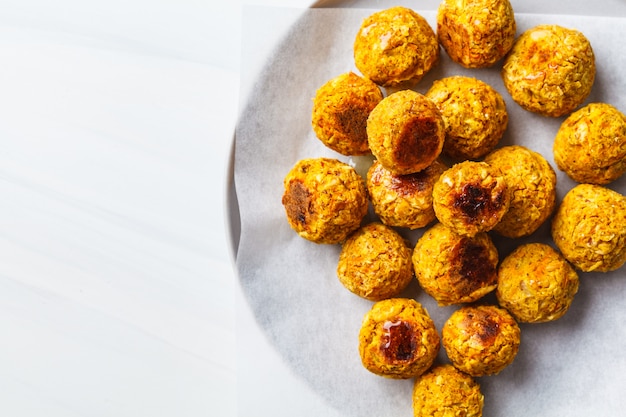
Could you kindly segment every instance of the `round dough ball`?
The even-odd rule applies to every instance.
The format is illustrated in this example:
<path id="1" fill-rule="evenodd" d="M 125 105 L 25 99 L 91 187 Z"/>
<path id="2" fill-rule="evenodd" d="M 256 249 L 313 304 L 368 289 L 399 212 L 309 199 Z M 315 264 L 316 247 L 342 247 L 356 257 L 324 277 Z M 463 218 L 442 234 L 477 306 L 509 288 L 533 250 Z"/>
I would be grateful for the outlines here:
<path id="1" fill-rule="evenodd" d="M 432 197 L 433 186 L 439 177 L 448 167 L 439 160 L 435 160 L 432 164 L 425 169 L 413 174 L 397 175 L 384 168 L 378 161 L 374 161 L 367 174 L 367 187 L 375 212 L 383 223 L 390 226 L 414 229 L 425 227 L 435 219 Z"/>
<path id="2" fill-rule="evenodd" d="M 578 275 L 571 265 L 555 250 L 548 245 L 540 243 L 530 243 L 518 247 L 502 261 L 498 269 L 498 286 L 496 292 L 499 304 L 506 309 L 520 322 L 535 323 L 553 321 L 562 317 L 568 310 L 579 287 L 579 280 Z"/>
<path id="3" fill-rule="evenodd" d="M 626 197 L 617 192 L 599 185 L 585 184 L 579 184 L 573 188 L 566 194 L 556 212 L 552 222 L 552 236 L 555 243 L 565 258 L 577 268 L 585 272 L 596 271 L 606 272 L 618 269 L 626 262 Z"/>
<path id="4" fill-rule="evenodd" d="M 456 368 L 474 377 L 497 374 L 514 361 L 519 349 L 521 332 L 517 322 L 505 309 L 490 305 L 465 306 L 453 313 L 445 323 L 442 330 L 442 343 L 449 359 Z"/>
<path id="5" fill-rule="evenodd" d="M 516 24 L 513 9 L 508 0 L 470 0 L 466 1 L 450 0 L 443 0 L 438 8 L 437 21 L 437 35 L 439 41 L 452 60 L 467 68 L 483 68 L 491 66 L 504 57 L 514 44 L 516 29 Z"/>
<path id="6" fill-rule="evenodd" d="M 498 170 L 505 180 L 509 189 L 511 198 L 509 208 L 507 212 L 493 230 L 506 237 L 513 238 L 528 236 L 537 230 L 548 218 L 554 210 L 556 197 L 556 175 L 553 169 L 544 157 L 540 154 L 522 146 L 514 145 L 503 147 L 492 152 L 483 159 L 493 168 Z"/>
<path id="7" fill-rule="evenodd" d="M 343 242 L 349 234 L 359 227 L 368 210 L 368 200 L 365 182 L 350 165 L 331 158 L 301 159 L 288 173 L 284 179 L 284 192 L 282 200 L 290 226 L 302 237 L 316 243 L 334 244 Z"/>
<path id="8" fill-rule="evenodd" d="M 377 84 L 386 87 L 410 86 L 420 81 L 425 74 L 435 66 L 439 58 L 439 46 L 436 35 L 426 20 L 420 15 L 414 11 L 405 7 L 393 7 L 372 14 L 363 21 L 357 34 L 354 44 L 354 53 L 355 65 L 362 74 Z"/>
<path id="9" fill-rule="evenodd" d="M 411 258 L 411 251 L 402 237 L 394 230 L 389 227 L 379 223 L 371 223 L 362 227 L 350 235 L 342 245 L 337 270 L 339 281 L 349 290 L 355 294 L 370 300 L 376 301 L 398 295 L 413 279 L 413 270 Z"/>
<path id="10" fill-rule="evenodd" d="M 506 88 L 517 103 L 526 110 L 547 116 L 558 117 L 568 114 L 581 105 L 590 93 L 595 79 L 596 70 L 594 53 L 588 40 L 581 32 L 556 25 L 539 25 L 524 32 L 515 43 L 503 66 L 502 77 Z"/>
<path id="11" fill-rule="evenodd" d="M 602 185 L 607 184 L 619 178 L 626 170 L 626 116 L 614 107 L 605 103 L 592 103 L 571 114 L 561 125 L 557 133 L 553 146 L 554 158 L 558 168 L 566 173 L 570 178 L 580 183 L 588 183 Z"/>
<path id="12" fill-rule="evenodd" d="M 317 90 L 313 103 L 312 118 L 312 126 L 317 138 L 329 148 L 344 155 L 366 155 L 370 153 L 367 138 L 366 127 L 368 115 L 378 103 L 384 98 L 380 88 L 370 80 L 360 77 L 352 72 L 340 75 L 330 80 Z"/>
<path id="13" fill-rule="evenodd" d="M 384 167 L 395 174 L 402 175 L 411 174 L 425 169 L 435 161 L 441 153 L 445 137 L 445 125 L 440 113 L 435 104 L 423 95 L 411 90 L 403 90 L 391 94 L 383 99 L 370 114 L 367 123 L 367 132 L 369 145 L 373 154 Z"/>
<path id="14" fill-rule="evenodd" d="M 477 300 L 496 288 L 497 276 L 498 252 L 489 235 L 485 233 L 480 233 L 472 237 L 462 236 L 440 223 L 436 223 L 419 238 L 413 251 L 412 260 L 416 278 L 425 292 L 431 296 L 442 306 L 472 302 Z"/>
<path id="15" fill-rule="evenodd" d="M 396 379 L 406 379 L 416 377 L 428 370 L 436 358 L 440 345 L 440 338 L 433 322 L 424 308 L 416 300 L 400 298 L 393 298 L 376 302 L 365 316 L 359 334 L 359 351 L 363 366 L 371 372 L 381 376 Z"/>
<path id="16" fill-rule="evenodd" d="M 458 370 L 450 364 L 436 366 L 416 379 L 413 390 L 413 408 L 415 417 L 445 417 L 452 416 L 481 417 L 484 403 L 484 397 L 477 382 L 470 376 Z"/>
<path id="17" fill-rule="evenodd" d="M 485 162 L 465 161 L 455 165 L 443 173 L 433 187 L 433 206 L 436 216 L 439 221 L 462 235 L 473 236 L 481 232 L 486 232 L 494 228 L 507 212 L 510 204 L 510 194 L 506 181 L 500 173 Z"/>
<path id="18" fill-rule="evenodd" d="M 508 126 L 508 115 L 503 97 L 489 85 L 475 78 L 463 76 L 452 76 L 435 81 L 425 95 L 435 103 L 440 111 L 446 127 L 446 133 L 443 152 L 457 160 L 476 159 L 484 156 L 498 144 Z"/>

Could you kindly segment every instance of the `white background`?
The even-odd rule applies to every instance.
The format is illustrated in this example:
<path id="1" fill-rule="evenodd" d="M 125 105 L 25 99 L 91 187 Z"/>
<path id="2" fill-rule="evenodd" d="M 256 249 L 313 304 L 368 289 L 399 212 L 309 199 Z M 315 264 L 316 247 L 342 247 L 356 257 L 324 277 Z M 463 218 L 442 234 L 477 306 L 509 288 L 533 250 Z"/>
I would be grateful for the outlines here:
<path id="1" fill-rule="evenodd" d="M 58 0 L 1 0 L 0 9 L 0 353 L 0 414 L 6 416 L 223 416 L 235 415 L 235 322 L 233 302 L 234 275 L 224 229 L 224 178 L 238 109 L 240 3 L 193 0 L 107 1 Z"/>

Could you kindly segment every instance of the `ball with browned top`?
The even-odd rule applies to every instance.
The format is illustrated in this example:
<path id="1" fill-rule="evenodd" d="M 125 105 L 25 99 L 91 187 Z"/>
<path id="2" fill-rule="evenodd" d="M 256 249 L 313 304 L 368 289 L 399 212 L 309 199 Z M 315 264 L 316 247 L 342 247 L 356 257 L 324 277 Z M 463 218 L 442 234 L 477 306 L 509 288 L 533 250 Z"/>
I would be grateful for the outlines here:
<path id="1" fill-rule="evenodd" d="M 526 31 L 518 38 L 505 60 L 502 70 L 503 83 L 515 102 L 527 110 L 546 116 L 559 117 L 570 113 L 583 103 L 590 93 L 594 84 L 596 72 L 595 57 L 590 41 L 579 31 L 556 25 L 539 25 Z"/>
<path id="2" fill-rule="evenodd" d="M 472 237 L 460 235 L 448 227 L 440 223 L 436 223 L 419 238 L 414 248 L 412 258 L 415 274 L 420 286 L 442 306 L 476 301 L 496 288 L 497 280 L 498 251 L 487 233 L 480 233 Z"/>
<path id="3" fill-rule="evenodd" d="M 599 185 L 585 184 L 579 184 L 570 190 L 563 199 L 556 212 L 552 222 L 552 238 L 565 258 L 577 268 L 586 272 L 595 271 L 604 272 L 616 270 L 626 262 L 626 197 L 619 193 Z"/>
<path id="4" fill-rule="evenodd" d="M 476 159 L 483 157 L 497 145 L 505 132 L 508 124 L 508 115 L 504 99 L 496 90 L 486 83 L 473 77 L 461 76 L 452 76 L 435 81 L 425 95 L 435 103 L 440 111 L 446 127 L 446 136 L 442 152 L 457 160 Z"/>
<path id="5" fill-rule="evenodd" d="M 450 364 L 436 365 L 427 372 L 418 377 L 415 382 L 412 394 L 414 417 L 450 417 L 454 416 L 475 417 L 481 417 L 484 404 L 484 397 L 476 380 L 470 376 L 460 371 Z"/>
<path id="6" fill-rule="evenodd" d="M 591 103 L 571 114 L 561 125 L 556 135 L 553 145 L 554 158 L 558 168 L 566 173 L 569 177 L 578 182 L 605 185 L 619 178 L 626 170 L 626 116 L 616 108 L 606 103 Z"/>
<path id="7" fill-rule="evenodd" d="M 441 153 L 445 137 L 445 125 L 437 106 L 429 99 L 420 93 L 410 90 L 404 90 L 390 94 L 379 103 L 370 114 L 367 124 L 368 142 L 372 153 L 385 168 L 395 174 L 402 175 L 411 174 L 425 169 L 435 161 Z"/>
<path id="8" fill-rule="evenodd" d="M 367 118 L 375 106 L 383 99 L 383 95 L 379 87 L 371 81 L 357 75 L 352 72 L 348 72 L 340 75 L 328 81 L 317 90 L 313 103 L 312 118 L 312 127 L 318 139 L 329 148 L 343 155 L 365 155 L 370 153 L 366 130 Z"/>
<path id="9" fill-rule="evenodd" d="M 443 0 L 439 6 L 437 16 L 437 38 L 452 60 L 467 68 L 483 68 L 492 66 L 506 55 L 513 45 L 515 40 L 516 24 L 513 8 L 508 0 Z"/>
<path id="10" fill-rule="evenodd" d="M 440 338 L 434 323 L 423 306 L 413 299 L 397 298 L 392 298 L 376 302 L 365 316 L 359 334 L 359 351 L 363 366 L 372 373 L 388 378 L 399 379 L 406 379 L 416 377 L 428 370 L 433 363 L 438 353 L 440 345 Z"/>
<path id="11" fill-rule="evenodd" d="M 519 326 L 511 314 L 504 309 L 493 305 L 481 305 L 477 306 L 465 306 L 454 312 L 445 323 L 442 330 L 442 344 L 452 364 L 458 369 L 472 376 L 477 377 L 497 374 L 513 362 L 519 350 L 521 334 Z"/>
<path id="12" fill-rule="evenodd" d="M 378 161 L 374 161 L 367 174 L 367 186 L 370 198 L 375 212 L 383 223 L 390 226 L 414 229 L 425 227 L 435 219 L 432 198 L 432 192 L 434 184 L 447 167 L 441 160 L 436 160 L 425 169 L 413 174 L 397 175 L 384 168 Z"/>
<path id="13" fill-rule="evenodd" d="M 349 290 L 355 294 L 367 299 L 376 301 L 398 295 L 413 279 L 413 269 L 411 259 L 411 251 L 402 237 L 393 229 L 380 223 L 370 223 L 358 229 L 348 237 L 342 246 L 337 269 L 337 275 L 341 283 Z"/>
<path id="14" fill-rule="evenodd" d="M 439 59 L 439 46 L 436 35 L 424 17 L 409 8 L 398 6 L 376 12 L 364 19 L 357 34 L 353 47 L 355 64 L 357 68 L 363 75 L 379 85 L 386 87 L 411 86 L 418 82 L 435 66 Z"/>
<path id="15" fill-rule="evenodd" d="M 495 169 L 485 162 L 465 161 L 453 166 L 441 175 L 433 188 L 433 206 L 436 216 L 439 221 L 462 235 L 473 236 L 478 233 L 490 231 L 497 225 L 508 211 L 510 203 L 510 193 L 505 178 Z"/>
<path id="16" fill-rule="evenodd" d="M 486 156 L 484 161 L 499 172 L 504 178 L 509 189 L 511 198 L 509 209 L 495 226 L 493 230 L 504 236 L 511 238 L 517 238 L 531 235 L 547 220 L 554 210 L 556 197 L 556 174 L 548 162 L 541 154 L 520 145 L 512 145 L 497 149 Z"/>
<path id="17" fill-rule="evenodd" d="M 496 292 L 499 304 L 510 312 L 518 322 L 535 323 L 553 321 L 562 317 L 569 309 L 579 286 L 578 274 L 562 255 L 547 244 L 539 243 L 529 243 L 518 247 L 502 261 L 498 269 L 498 284 Z"/>
<path id="18" fill-rule="evenodd" d="M 284 190 L 282 201 L 289 224 L 300 236 L 316 243 L 334 244 L 343 242 L 351 232 L 355 231 L 360 225 L 368 210 L 368 201 L 365 181 L 351 166 L 338 160 L 330 158 L 312 158 L 298 161 L 284 178 Z"/>

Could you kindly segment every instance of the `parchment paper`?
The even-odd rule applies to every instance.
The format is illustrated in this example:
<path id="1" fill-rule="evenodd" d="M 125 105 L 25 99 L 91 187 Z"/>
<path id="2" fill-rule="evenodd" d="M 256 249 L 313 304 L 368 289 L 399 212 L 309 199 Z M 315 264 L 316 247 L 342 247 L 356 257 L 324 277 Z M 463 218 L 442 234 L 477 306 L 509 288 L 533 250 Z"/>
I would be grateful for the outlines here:
<path id="1" fill-rule="evenodd" d="M 372 13 L 372 9 L 311 9 L 306 11 L 275 50 L 253 87 L 236 132 L 235 153 L 235 182 L 241 218 L 241 232 L 237 263 L 241 288 L 260 326 L 283 359 L 310 387 L 343 416 L 411 416 L 412 380 L 399 381 L 385 379 L 370 373 L 361 365 L 357 347 L 359 330 L 363 316 L 373 304 L 352 294 L 339 283 L 335 273 L 340 246 L 314 244 L 299 237 L 288 225 L 281 202 L 284 176 L 299 159 L 326 156 L 350 162 L 363 174 L 370 161 L 344 157 L 324 147 L 314 134 L 310 123 L 312 102 L 316 89 L 332 77 L 351 70 L 357 72 L 352 59 L 352 42 L 363 18 Z M 626 372 L 626 268 L 609 273 L 580 273 L 581 286 L 571 308 L 563 318 L 551 323 L 522 325 L 522 343 L 515 362 L 498 375 L 478 379 L 485 398 L 484 416 L 619 416 L 626 408 L 624 376 Z M 597 77 L 589 102 L 604 101 L 626 112 L 626 51 L 622 45 L 626 35 L 626 19 L 571 16 L 517 14 L 518 33 L 538 24 L 553 23 L 581 30 L 589 39 L 596 55 Z M 475 76 L 496 88 L 506 100 L 510 119 L 508 130 L 499 145 L 521 144 L 543 154 L 558 173 L 557 204 L 575 183 L 556 169 L 552 154 L 553 137 L 564 118 L 547 118 L 526 112 L 511 100 L 502 83 L 498 67 L 485 70 L 467 70 L 451 62 L 442 49 L 440 64 L 415 89 L 424 93 L 435 79 L 457 74 Z M 440 308 L 415 282 L 401 295 L 415 298 L 425 306 L 439 329 L 456 307 Z M 548 222 L 529 238 L 513 240 L 492 235 L 502 258 L 520 244 L 527 242 L 545 242 L 552 245 Z M 608 186 L 626 194 L 626 177 Z M 423 231 L 410 232 L 399 230 L 414 244 Z M 417 10 L 434 26 L 436 13 Z M 445 352 L 441 349 L 438 360 L 446 363 Z"/>

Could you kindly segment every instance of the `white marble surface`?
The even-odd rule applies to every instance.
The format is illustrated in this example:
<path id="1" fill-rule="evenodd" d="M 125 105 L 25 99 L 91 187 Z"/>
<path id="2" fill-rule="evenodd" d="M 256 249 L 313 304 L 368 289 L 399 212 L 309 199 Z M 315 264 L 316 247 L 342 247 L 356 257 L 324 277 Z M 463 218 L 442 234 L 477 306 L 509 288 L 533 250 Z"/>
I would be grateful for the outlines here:
<path id="1" fill-rule="evenodd" d="M 235 416 L 235 322 L 233 300 L 234 276 L 224 228 L 224 180 L 238 105 L 240 26 L 241 3 L 185 0 L 58 0 L 1 0 L 0 5 L 0 267 L 0 414 L 6 416 Z"/>

